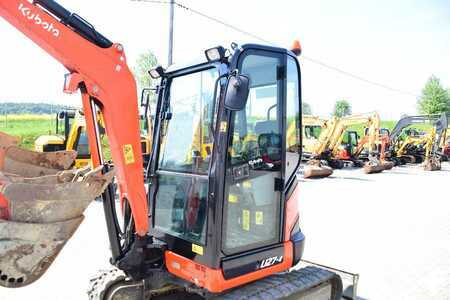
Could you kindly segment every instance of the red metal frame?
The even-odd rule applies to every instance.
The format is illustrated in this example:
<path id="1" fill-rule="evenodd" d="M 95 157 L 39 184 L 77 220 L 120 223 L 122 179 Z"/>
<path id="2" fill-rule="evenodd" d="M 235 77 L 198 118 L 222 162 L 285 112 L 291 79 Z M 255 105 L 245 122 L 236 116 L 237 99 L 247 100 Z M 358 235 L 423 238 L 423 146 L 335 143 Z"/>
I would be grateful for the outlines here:
<path id="1" fill-rule="evenodd" d="M 213 293 L 219 293 L 257 280 L 273 274 L 285 271 L 293 266 L 293 247 L 292 242 L 286 241 L 284 244 L 284 251 L 283 262 L 278 264 L 230 279 L 225 279 L 221 269 L 212 269 L 201 264 L 196 263 L 189 259 L 170 251 L 166 251 L 165 254 L 166 265 L 169 272 L 177 276 L 195 284 L 199 287 L 204 288 Z"/>
<path id="2" fill-rule="evenodd" d="M 104 49 L 97 46 L 63 24 L 55 17 L 37 5 L 33 4 L 26 0 L 0 0 L 0 15 L 62 64 L 69 70 L 70 74 L 66 79 L 64 91 L 72 93 L 76 92 L 81 88 L 84 111 L 86 118 L 86 125 L 94 166 L 98 166 L 101 162 L 101 154 L 98 148 L 94 120 L 92 113 L 92 105 L 94 101 L 104 115 L 105 127 L 110 145 L 122 201 L 126 198 L 129 202 L 133 214 L 137 235 L 144 236 L 148 231 L 148 210 L 142 168 L 142 157 L 139 132 L 139 117 L 136 84 L 133 76 L 127 65 L 122 45 L 116 44 L 109 48 Z"/>

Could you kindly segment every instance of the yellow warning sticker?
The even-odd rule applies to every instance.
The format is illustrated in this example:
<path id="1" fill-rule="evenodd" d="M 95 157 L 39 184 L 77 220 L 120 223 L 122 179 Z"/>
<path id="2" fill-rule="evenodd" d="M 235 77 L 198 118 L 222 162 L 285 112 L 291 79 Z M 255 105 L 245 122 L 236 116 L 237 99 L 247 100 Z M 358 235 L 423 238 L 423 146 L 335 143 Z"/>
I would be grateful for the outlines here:
<path id="1" fill-rule="evenodd" d="M 235 203 L 239 202 L 238 196 L 234 194 L 229 194 L 228 199 L 229 202 L 231 203 Z"/>
<path id="2" fill-rule="evenodd" d="M 243 183 L 243 187 L 247 189 L 249 189 L 253 186 L 252 185 L 251 181 L 244 181 Z"/>
<path id="3" fill-rule="evenodd" d="M 203 253 L 203 247 L 195 244 L 192 244 L 192 252 L 197 253 L 195 254 L 203 255 L 204 251 Z"/>
<path id="4" fill-rule="evenodd" d="M 133 148 L 131 144 L 127 144 L 123 146 L 123 149 L 125 161 L 126 164 L 131 164 L 135 162 L 134 153 Z"/>
<path id="5" fill-rule="evenodd" d="M 258 225 L 263 225 L 263 212 L 261 211 L 256 211 L 255 216 L 255 223 Z"/>
<path id="6" fill-rule="evenodd" d="M 242 228 L 247 231 L 251 230 L 250 229 L 250 212 L 251 211 L 243 209 L 245 210 L 242 210 Z"/>
<path id="7" fill-rule="evenodd" d="M 227 123 L 226 121 L 222 121 L 220 124 L 220 132 L 226 132 L 227 130 Z"/>

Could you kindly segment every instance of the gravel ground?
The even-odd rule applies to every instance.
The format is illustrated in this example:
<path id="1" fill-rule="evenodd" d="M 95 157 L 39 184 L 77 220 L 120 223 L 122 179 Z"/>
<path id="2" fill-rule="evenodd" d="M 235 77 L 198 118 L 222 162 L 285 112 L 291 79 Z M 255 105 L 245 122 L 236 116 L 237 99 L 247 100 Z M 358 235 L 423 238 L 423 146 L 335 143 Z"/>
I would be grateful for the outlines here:
<path id="1" fill-rule="evenodd" d="M 438 172 L 424 172 L 417 166 L 398 167 L 380 174 L 365 175 L 361 170 L 338 170 L 332 177 L 319 180 L 308 180 L 300 179 L 302 190 L 300 202 L 301 224 L 307 240 L 304 258 L 319 263 L 360 274 L 358 295 L 363 299 L 450 299 L 450 200 L 448 196 L 450 181 L 450 165 L 446 163 L 443 170 Z M 15 290 L 0 288 L 0 300 L 21 300 L 86 299 L 86 291 L 89 279 L 99 269 L 108 267 L 109 250 L 101 203 L 95 202 L 86 210 L 86 219 L 58 257 L 47 273 L 37 282 L 27 287 Z"/>
<path id="2" fill-rule="evenodd" d="M 360 170 L 338 170 L 332 177 L 319 180 L 303 180 L 300 203 L 301 225 L 307 239 L 304 258 L 333 267 L 360 274 L 358 294 L 362 299 L 450 299 L 450 201 L 449 197 L 450 167 L 446 162 L 440 172 L 424 172 L 417 166 L 398 167 L 380 174 L 365 174 Z"/>

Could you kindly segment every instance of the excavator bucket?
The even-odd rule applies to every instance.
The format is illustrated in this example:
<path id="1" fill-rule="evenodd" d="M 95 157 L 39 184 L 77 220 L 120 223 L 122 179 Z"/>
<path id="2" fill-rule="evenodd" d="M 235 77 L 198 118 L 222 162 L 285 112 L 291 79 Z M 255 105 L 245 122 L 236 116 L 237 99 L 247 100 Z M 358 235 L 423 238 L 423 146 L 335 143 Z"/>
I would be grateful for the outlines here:
<path id="1" fill-rule="evenodd" d="M 4 156 L 0 160 L 3 163 L 0 166 L 0 171 L 7 174 L 13 174 L 28 178 L 56 174 L 69 168 L 73 165 L 77 155 L 76 151 L 39 152 L 36 152 L 24 149 L 14 146 L 8 146 L 0 155 Z"/>
<path id="2" fill-rule="evenodd" d="M 305 165 L 304 174 L 304 178 L 322 178 L 327 177 L 333 174 L 333 169 L 330 167 L 325 165 L 319 160 L 310 160 L 306 166 Z"/>
<path id="3" fill-rule="evenodd" d="M 66 170 L 57 174 L 31 178 L 15 175 L 0 175 L 0 286 L 9 287 L 21 287 L 32 283 L 43 275 L 83 220 L 83 213 L 90 202 L 101 194 L 113 178 L 113 171 L 101 175 L 102 167 L 92 170 Z"/>
<path id="4" fill-rule="evenodd" d="M 384 168 L 384 170 L 391 170 L 395 165 L 395 163 L 390 161 L 382 161 L 381 163 Z"/>
<path id="5" fill-rule="evenodd" d="M 425 171 L 434 171 L 441 170 L 441 164 L 440 159 L 432 157 L 434 158 L 429 158 L 424 161 L 422 165 Z"/>
<path id="6" fill-rule="evenodd" d="M 364 169 L 364 173 L 369 174 L 379 173 L 385 170 L 385 167 L 383 163 L 374 161 L 369 161 L 367 162 L 366 162 L 363 168 Z"/>

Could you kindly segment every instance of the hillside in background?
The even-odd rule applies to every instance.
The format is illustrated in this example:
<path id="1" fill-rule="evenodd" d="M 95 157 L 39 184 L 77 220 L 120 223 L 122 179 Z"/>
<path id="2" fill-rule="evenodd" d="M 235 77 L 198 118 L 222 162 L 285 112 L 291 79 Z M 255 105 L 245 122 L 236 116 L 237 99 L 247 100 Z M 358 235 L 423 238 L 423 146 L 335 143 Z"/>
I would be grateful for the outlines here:
<path id="1" fill-rule="evenodd" d="M 26 114 L 41 115 L 45 115 L 52 114 L 64 109 L 71 108 L 63 105 L 58 105 L 43 103 L 21 103 L 5 102 L 0 104 L 0 115 L 19 115 Z"/>

